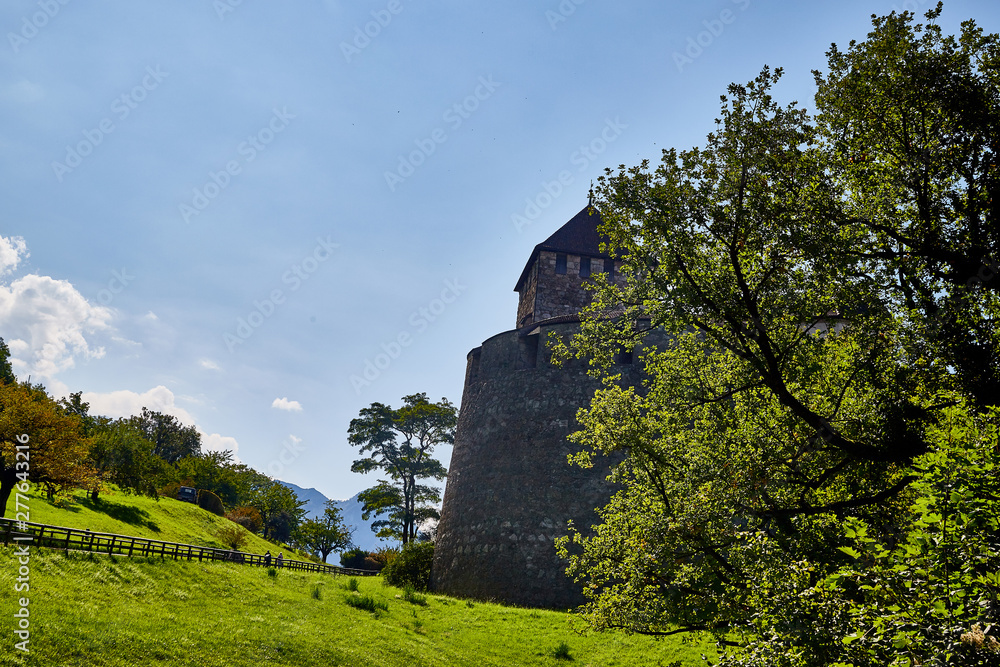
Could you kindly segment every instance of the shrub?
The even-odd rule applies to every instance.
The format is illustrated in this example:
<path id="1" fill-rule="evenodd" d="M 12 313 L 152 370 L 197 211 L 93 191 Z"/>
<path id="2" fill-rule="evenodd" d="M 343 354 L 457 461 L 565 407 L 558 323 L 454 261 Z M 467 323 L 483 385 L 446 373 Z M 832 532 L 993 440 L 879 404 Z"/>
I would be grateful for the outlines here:
<path id="1" fill-rule="evenodd" d="M 359 583 L 357 578 L 352 577 L 348 581 L 347 588 L 349 591 L 356 592 L 359 590 Z"/>
<path id="2" fill-rule="evenodd" d="M 211 491 L 202 489 L 198 493 L 198 506 L 219 516 L 224 516 L 225 512 L 223 504 L 221 500 L 216 494 Z"/>
<path id="3" fill-rule="evenodd" d="M 368 556 L 368 552 L 359 548 L 354 548 L 350 550 L 343 552 L 340 557 L 341 566 L 346 568 L 357 569 L 366 569 L 364 566 L 364 561 Z"/>
<path id="4" fill-rule="evenodd" d="M 382 571 L 383 576 L 388 584 L 402 588 L 408 586 L 420 591 L 427 590 L 430 584 L 431 571 L 434 549 L 433 543 L 428 542 L 416 543 L 411 542 L 405 545 L 402 550 L 390 561 Z"/>
<path id="5" fill-rule="evenodd" d="M 234 550 L 238 550 L 245 545 L 248 539 L 247 532 L 240 525 L 225 525 L 219 529 L 216 535 L 224 544 Z"/>
<path id="6" fill-rule="evenodd" d="M 158 492 L 161 497 L 171 498 L 176 500 L 181 484 L 177 483 L 170 483 L 161 488 Z"/>
<path id="7" fill-rule="evenodd" d="M 252 533 L 259 533 L 263 526 L 263 520 L 257 509 L 247 506 L 242 506 L 234 509 L 225 515 L 229 520 L 242 526 Z"/>

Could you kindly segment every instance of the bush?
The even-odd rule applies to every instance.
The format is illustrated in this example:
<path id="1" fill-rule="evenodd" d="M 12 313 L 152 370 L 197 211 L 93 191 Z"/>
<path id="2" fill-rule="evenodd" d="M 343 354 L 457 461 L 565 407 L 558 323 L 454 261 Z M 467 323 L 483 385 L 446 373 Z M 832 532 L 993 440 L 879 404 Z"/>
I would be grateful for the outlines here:
<path id="1" fill-rule="evenodd" d="M 198 506 L 219 516 L 224 516 L 225 512 L 223 504 L 220 498 L 213 492 L 206 490 L 199 490 L 198 495 Z"/>
<path id="2" fill-rule="evenodd" d="M 395 549 L 381 549 L 376 552 L 368 552 L 358 548 L 354 548 L 341 554 L 340 561 L 342 567 L 377 572 L 381 571 L 389 561 L 391 561 L 397 552 Z"/>
<path id="3" fill-rule="evenodd" d="M 354 548 L 350 550 L 343 552 L 340 557 L 341 566 L 346 568 L 357 569 L 367 569 L 364 564 L 365 560 L 368 556 L 368 552 L 359 548 Z"/>
<path id="4" fill-rule="evenodd" d="M 263 521 L 261 515 L 254 507 L 242 506 L 236 508 L 225 515 L 229 520 L 242 526 L 252 533 L 259 533 L 263 526 Z"/>
<path id="5" fill-rule="evenodd" d="M 171 498 L 176 500 L 181 484 L 177 483 L 170 483 L 161 488 L 158 492 L 161 497 Z"/>
<path id="6" fill-rule="evenodd" d="M 226 525 L 219 529 L 217 536 L 224 544 L 234 550 L 238 550 L 245 545 L 248 539 L 247 533 L 240 525 Z"/>
<path id="7" fill-rule="evenodd" d="M 431 571 L 434 549 L 433 543 L 424 542 L 422 543 L 408 543 L 403 548 L 386 566 L 382 571 L 383 576 L 388 584 L 402 588 L 410 586 L 417 590 L 427 590 L 430 584 Z"/>

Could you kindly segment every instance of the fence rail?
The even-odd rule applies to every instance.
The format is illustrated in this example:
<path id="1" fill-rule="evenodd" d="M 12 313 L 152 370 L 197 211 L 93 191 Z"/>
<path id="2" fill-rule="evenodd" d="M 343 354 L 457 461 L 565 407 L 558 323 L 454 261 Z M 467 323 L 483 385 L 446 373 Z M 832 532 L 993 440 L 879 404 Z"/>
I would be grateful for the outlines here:
<path id="1" fill-rule="evenodd" d="M 10 543 L 65 550 L 84 551 L 131 557 L 159 556 L 163 558 L 170 557 L 175 560 L 222 561 L 240 564 L 357 576 L 369 576 L 377 574 L 373 571 L 344 568 L 325 564 L 274 557 L 209 547 L 161 541 L 145 538 L 98 532 L 0 518 L 0 537 L 5 544 Z"/>

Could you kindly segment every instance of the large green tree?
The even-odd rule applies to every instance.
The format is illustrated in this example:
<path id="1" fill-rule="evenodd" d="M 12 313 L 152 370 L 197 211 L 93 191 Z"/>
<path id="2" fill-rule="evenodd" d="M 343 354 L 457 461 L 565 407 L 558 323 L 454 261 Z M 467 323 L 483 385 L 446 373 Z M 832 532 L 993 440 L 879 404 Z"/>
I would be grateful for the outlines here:
<path id="1" fill-rule="evenodd" d="M 15 487 L 26 489 L 25 482 L 40 485 L 51 499 L 59 492 L 81 486 L 87 488 L 93 483 L 95 472 L 86 462 L 87 444 L 78 418 L 64 414 L 59 405 L 40 389 L 16 383 L 0 384 L 0 517 L 4 516 L 7 502 Z"/>
<path id="2" fill-rule="evenodd" d="M 830 665 L 844 657 L 845 640 L 861 617 L 843 611 L 866 596 L 860 584 L 848 593 L 820 585 L 854 557 L 843 523 L 854 522 L 879 544 L 897 542 L 910 524 L 921 462 L 939 450 L 944 416 L 965 398 L 980 409 L 996 402 L 981 365 L 998 356 L 996 288 L 988 269 L 997 252 L 996 165 L 997 40 L 966 22 L 959 40 L 944 39 L 935 27 L 914 27 L 912 15 L 875 18 L 873 34 L 844 53 L 831 49 L 829 75 L 818 75 L 820 117 L 774 102 L 770 94 L 781 70 L 729 88 L 717 126 L 702 149 L 664 151 L 661 163 L 607 171 L 596 198 L 613 254 L 623 260 L 624 287 L 600 282 L 590 316 L 573 345 L 577 354 L 595 357 L 600 368 L 621 345 L 640 346 L 649 380 L 642 388 L 618 388 L 611 378 L 580 417 L 578 464 L 587 465 L 592 452 L 626 451 L 613 477 L 623 488 L 601 512 L 603 523 L 591 538 L 576 532 L 559 544 L 590 600 L 585 611 L 593 626 L 653 634 L 706 630 L 746 648 L 725 658 L 732 664 Z M 999 612 L 995 604 L 966 613 L 963 620 L 989 628 Z M 949 95 L 965 92 L 969 113 L 949 125 Z M 653 328 L 670 334 L 670 345 L 642 348 Z M 927 632 L 920 660 L 942 647 Z M 889 664 L 875 644 L 870 664 Z M 623 307 L 623 316 L 608 320 L 603 314 Z"/>
<path id="3" fill-rule="evenodd" d="M 196 427 L 185 425 L 172 415 L 161 413 L 143 407 L 140 415 L 132 417 L 133 422 L 143 433 L 145 438 L 153 443 L 155 454 L 168 463 L 175 464 L 182 458 L 190 456 L 199 456 L 201 452 L 201 437 Z"/>
<path id="4" fill-rule="evenodd" d="M 89 449 L 87 460 L 97 473 L 90 489 L 92 500 L 96 501 L 104 485 L 110 482 L 126 493 L 144 495 L 158 500 L 157 482 L 162 473 L 164 462 L 154 454 L 152 445 L 132 420 L 99 418 L 96 422 L 92 433 L 88 439 Z"/>
<path id="5" fill-rule="evenodd" d="M 397 410 L 378 402 L 361 410 L 359 417 L 351 421 L 349 428 L 349 442 L 367 456 L 352 463 L 352 471 L 360 473 L 383 471 L 389 478 L 360 493 L 359 498 L 363 504 L 363 516 L 366 520 L 373 514 L 379 516 L 372 526 L 379 536 L 398 539 L 404 544 L 414 540 L 422 523 L 440 517 L 435 504 L 440 503 L 440 489 L 422 480 L 444 480 L 448 471 L 432 455 L 436 446 L 453 442 L 458 410 L 444 397 L 439 403 L 431 403 L 424 392 L 403 397 L 403 406 Z"/>
<path id="6" fill-rule="evenodd" d="M 304 521 L 300 524 L 296 532 L 297 542 L 305 546 L 308 550 L 319 554 L 325 564 L 330 553 L 346 549 L 351 546 L 352 531 L 344 524 L 340 508 L 334 500 L 327 500 L 323 513 L 319 518 L 311 518 Z"/>

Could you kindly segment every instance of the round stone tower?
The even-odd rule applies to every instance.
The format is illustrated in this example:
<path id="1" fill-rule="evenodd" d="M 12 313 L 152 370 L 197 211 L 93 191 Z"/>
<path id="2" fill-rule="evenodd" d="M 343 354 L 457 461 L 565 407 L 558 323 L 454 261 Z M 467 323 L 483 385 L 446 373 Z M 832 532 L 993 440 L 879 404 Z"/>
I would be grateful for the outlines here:
<path id="1" fill-rule="evenodd" d="M 433 573 L 433 589 L 450 594 L 528 606 L 566 608 L 583 603 L 581 591 L 565 574 L 566 563 L 557 558 L 553 539 L 567 533 L 567 520 L 585 530 L 597 522 L 595 509 L 608 503 L 612 490 L 606 479 L 613 462 L 597 459 L 590 470 L 568 464 L 567 455 L 577 450 L 565 437 L 579 428 L 574 415 L 599 389 L 599 382 L 587 376 L 585 363 L 574 359 L 557 368 L 551 365 L 546 340 L 550 331 L 567 337 L 579 328 L 579 311 L 591 300 L 583 285 L 588 276 L 601 271 L 618 280 L 614 260 L 600 251 L 599 215 L 588 206 L 542 243 L 536 246 L 514 289 L 520 294 L 516 328 L 493 336 L 469 353 L 461 408 L 438 532 Z M 638 369 L 627 352 L 617 358 L 625 383 L 638 384 Z"/>

